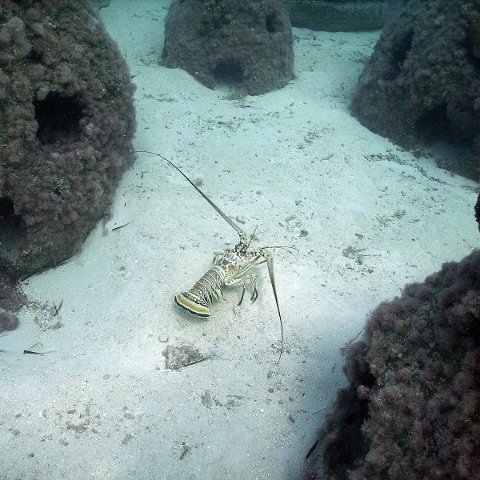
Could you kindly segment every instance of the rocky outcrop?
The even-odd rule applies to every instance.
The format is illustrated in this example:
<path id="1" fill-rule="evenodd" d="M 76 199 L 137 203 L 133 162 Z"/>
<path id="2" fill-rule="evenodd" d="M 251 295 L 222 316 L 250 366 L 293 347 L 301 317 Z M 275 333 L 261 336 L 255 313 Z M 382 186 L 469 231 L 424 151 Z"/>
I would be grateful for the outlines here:
<path id="1" fill-rule="evenodd" d="M 29 1 L 4 0 L 0 7 L 0 270 L 12 276 L 24 275 L 62 262 L 78 248 L 99 219 L 107 213 L 116 187 L 123 172 L 132 162 L 131 143 L 135 124 L 132 98 L 133 88 L 126 65 L 115 45 L 108 37 L 89 0 Z M 0 282 L 0 286 L 8 287 L 8 282 Z"/>
<path id="2" fill-rule="evenodd" d="M 427 277 L 424 282 L 408 285 L 397 299 L 380 304 L 368 318 L 362 339 L 344 348 L 346 360 L 344 371 L 351 385 L 337 392 L 337 398 L 316 443 L 309 453 L 305 479 L 346 480 L 462 480 L 480 480 L 480 337 L 480 251 L 475 251 L 461 261 L 444 264 L 440 271 Z M 479 218 L 480 199 L 479 195 L 476 210 L 477 222 Z"/>
<path id="3" fill-rule="evenodd" d="M 362 74 L 352 104 L 352 112 L 367 128 L 381 135 L 388 137 L 403 147 L 410 148 L 444 142 L 461 150 L 460 161 L 472 164 L 476 172 L 480 159 L 480 6 L 478 1 L 471 0 L 426 2 L 422 0 L 409 0 L 399 15 L 391 18 L 385 27 L 372 55 Z"/>
<path id="4" fill-rule="evenodd" d="M 388 17 L 396 12 L 403 0 L 347 0 L 283 0 L 290 16 L 292 26 L 316 30 L 336 32 L 364 31 L 377 30 L 383 27 Z"/>
<path id="5" fill-rule="evenodd" d="M 165 31 L 165 42 L 161 60 L 162 65 L 172 68 L 183 68 L 208 88 L 213 88 L 223 84 L 252 95 L 261 94 L 285 86 L 293 77 L 293 40 L 290 22 L 287 13 L 281 0 L 267 0 L 260 2 L 256 0 L 174 0 L 170 7 L 166 20 Z"/>

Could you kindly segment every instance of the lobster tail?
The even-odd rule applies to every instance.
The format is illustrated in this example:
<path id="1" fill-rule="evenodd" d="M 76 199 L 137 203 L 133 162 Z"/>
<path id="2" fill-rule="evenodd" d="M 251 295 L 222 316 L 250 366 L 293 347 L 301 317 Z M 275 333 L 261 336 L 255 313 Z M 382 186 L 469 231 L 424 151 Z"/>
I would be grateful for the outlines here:
<path id="1" fill-rule="evenodd" d="M 221 288 L 223 284 L 225 276 L 225 272 L 219 266 L 214 266 L 187 292 L 178 293 L 174 298 L 177 305 L 186 311 L 194 315 L 207 319 L 211 315 L 207 305 L 215 299 L 219 299 L 222 295 Z"/>
<path id="2" fill-rule="evenodd" d="M 188 312 L 192 314 L 203 318 L 207 318 L 211 315 L 207 304 L 195 295 L 188 292 L 183 292 L 178 294 L 174 298 L 175 302 L 179 307 Z"/>

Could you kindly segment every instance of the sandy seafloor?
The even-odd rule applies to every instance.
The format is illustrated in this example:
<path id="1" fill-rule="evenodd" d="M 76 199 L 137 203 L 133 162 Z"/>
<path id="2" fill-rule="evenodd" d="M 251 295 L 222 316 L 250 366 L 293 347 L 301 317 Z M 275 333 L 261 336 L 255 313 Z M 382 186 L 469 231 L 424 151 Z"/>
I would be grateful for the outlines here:
<path id="1" fill-rule="evenodd" d="M 156 157 L 142 155 L 125 175 L 116 195 L 111 218 L 91 234 L 80 253 L 62 266 L 29 279 L 22 285 L 31 302 L 20 314 L 21 327 L 0 338 L 1 358 L 0 479 L 51 479 L 299 479 L 304 459 L 338 387 L 345 385 L 339 348 L 361 331 L 368 313 L 381 301 L 399 295 L 401 287 L 438 270 L 443 262 L 461 259 L 480 243 L 473 215 L 477 184 L 438 168 L 432 159 L 417 158 L 364 128 L 349 113 L 349 103 L 364 61 L 372 50 L 379 33 L 326 33 L 295 29 L 296 78 L 283 89 L 260 96 L 228 101 L 225 90 L 208 90 L 183 71 L 158 66 L 168 2 L 115 0 L 100 15 L 128 63 L 137 89 L 135 99 L 138 124 L 135 147 L 159 152 L 177 163 L 227 213 L 250 232 L 258 225 L 258 245 L 292 245 L 299 251 L 293 255 L 281 250 L 275 253 L 276 280 L 285 326 L 285 354 L 277 365 L 280 330 L 266 268 L 260 267 L 259 297 L 256 303 L 245 302 L 238 308 L 239 289 L 232 289 L 212 309 L 212 319 L 203 322 L 182 314 L 173 304 L 173 294 L 189 288 L 209 268 L 212 255 L 237 242 L 236 234 L 177 172 Z M 210 358 L 179 370 L 167 370 L 163 353 L 167 346 L 196 346 Z M 34 346 L 46 355 L 23 355 L 23 349 Z M 64 302 L 56 317 L 53 308 Z M 111 229 L 131 221 L 125 228 Z"/>

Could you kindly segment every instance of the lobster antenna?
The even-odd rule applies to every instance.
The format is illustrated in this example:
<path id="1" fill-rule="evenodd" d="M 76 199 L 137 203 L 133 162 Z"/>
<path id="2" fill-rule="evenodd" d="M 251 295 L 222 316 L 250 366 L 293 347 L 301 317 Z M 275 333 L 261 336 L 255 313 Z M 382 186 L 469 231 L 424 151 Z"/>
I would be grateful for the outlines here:
<path id="1" fill-rule="evenodd" d="M 280 310 L 276 287 L 275 283 L 273 258 L 269 254 L 266 259 L 267 260 L 267 264 L 269 276 L 273 291 L 274 297 L 279 318 L 280 322 L 281 334 L 281 340 L 280 353 L 277 362 L 278 363 L 280 362 L 284 349 L 284 330 L 283 321 Z"/>
<path id="2" fill-rule="evenodd" d="M 288 253 L 292 253 L 291 250 L 293 250 L 297 252 L 298 254 L 299 250 L 295 247 L 286 245 L 271 245 L 267 246 L 261 248 L 263 249 L 280 249 L 290 252 Z"/>
<path id="3" fill-rule="evenodd" d="M 218 213 L 239 235 L 242 242 L 247 242 L 247 237 L 245 232 L 229 217 L 212 201 L 197 187 L 183 171 L 172 162 L 168 159 L 162 155 L 155 152 L 148 151 L 144 150 L 136 150 L 135 153 L 146 153 L 158 156 L 164 160 L 179 172 L 195 189 Z"/>

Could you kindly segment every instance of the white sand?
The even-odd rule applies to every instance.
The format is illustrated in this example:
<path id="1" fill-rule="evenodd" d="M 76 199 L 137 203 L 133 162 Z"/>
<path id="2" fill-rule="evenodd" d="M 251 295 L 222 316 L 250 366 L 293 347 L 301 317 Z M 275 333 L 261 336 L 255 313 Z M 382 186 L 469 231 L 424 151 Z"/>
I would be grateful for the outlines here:
<path id="1" fill-rule="evenodd" d="M 172 302 L 175 293 L 189 288 L 208 269 L 213 253 L 236 243 L 237 235 L 177 172 L 156 157 L 141 155 L 122 181 L 112 209 L 112 218 L 93 232 L 80 253 L 63 266 L 29 279 L 23 286 L 32 303 L 21 312 L 21 327 L 0 339 L 1 356 L 2 402 L 0 449 L 0 479 L 292 479 L 299 478 L 305 456 L 337 388 L 345 383 L 339 349 L 362 329 L 367 314 L 383 299 L 393 298 L 407 282 L 420 281 L 447 261 L 460 259 L 478 245 L 479 237 L 473 215 L 476 183 L 437 168 L 431 159 L 416 158 L 362 127 L 347 110 L 363 62 L 377 39 L 378 33 L 334 34 L 295 29 L 296 79 L 277 92 L 238 101 L 225 100 L 224 92 L 208 90 L 183 71 L 161 68 L 157 63 L 162 48 L 163 22 L 169 1 L 114 0 L 101 14 L 129 64 L 135 82 L 138 125 L 135 147 L 159 152 L 177 163 L 231 218 L 239 218 L 248 233 L 259 226 L 259 245 L 294 245 L 300 253 L 275 252 L 277 287 L 285 324 L 285 355 L 276 365 L 280 329 L 266 268 L 260 268 L 259 301 L 237 307 L 240 289 L 229 290 L 224 301 L 214 304 L 209 322 L 183 315 Z M 198 347 L 212 358 L 177 371 L 166 370 L 163 349 L 186 344 Z M 53 352 L 42 356 L 21 353 L 38 342 L 36 350 Z M 53 305 L 64 301 L 59 316 L 53 317 Z M 115 232 L 110 229 L 130 221 L 129 225 Z"/>

